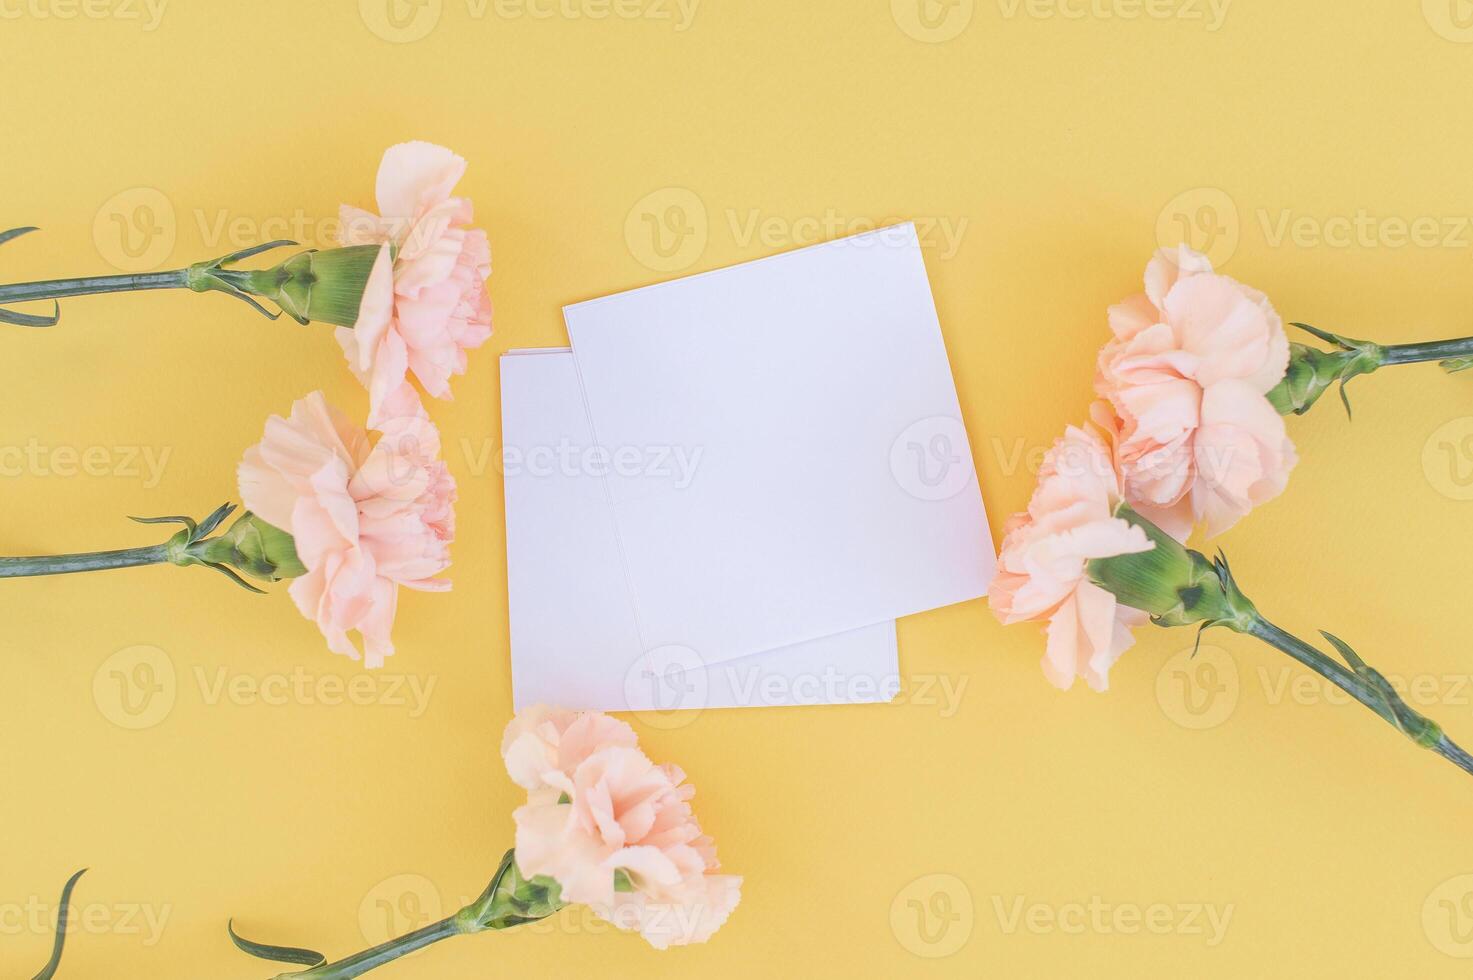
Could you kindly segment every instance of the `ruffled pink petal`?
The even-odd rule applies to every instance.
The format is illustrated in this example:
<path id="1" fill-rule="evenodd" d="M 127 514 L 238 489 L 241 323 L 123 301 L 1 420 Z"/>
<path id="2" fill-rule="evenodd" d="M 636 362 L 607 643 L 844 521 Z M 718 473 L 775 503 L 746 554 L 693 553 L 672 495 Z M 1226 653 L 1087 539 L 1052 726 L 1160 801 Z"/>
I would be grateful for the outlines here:
<path id="1" fill-rule="evenodd" d="M 337 329 L 335 333 L 350 362 L 358 372 L 368 372 L 372 368 L 373 358 L 390 327 L 394 312 L 394 289 L 393 266 L 389 248 L 386 244 L 380 249 L 366 285 L 355 324 L 350 330 Z"/>
<path id="2" fill-rule="evenodd" d="M 1150 302 L 1159 309 L 1164 309 L 1166 296 L 1179 281 L 1199 275 L 1213 273 L 1212 265 L 1207 257 L 1182 243 L 1176 249 L 1166 248 L 1159 249 L 1148 265 L 1146 276 L 1146 289 Z"/>
<path id="3" fill-rule="evenodd" d="M 1204 389 L 1222 380 L 1242 380 L 1263 376 L 1267 365 L 1274 363 L 1282 351 L 1284 364 L 1280 366 L 1279 377 L 1287 365 L 1288 350 L 1281 323 L 1271 323 L 1266 310 L 1247 296 L 1238 284 L 1226 277 L 1203 275 L 1184 280 L 1172 289 L 1166 300 L 1167 316 L 1178 332 L 1182 348 L 1195 355 L 1199 363 L 1192 376 Z"/>
<path id="4" fill-rule="evenodd" d="M 246 509 L 258 515 L 269 524 L 284 530 L 290 527 L 291 514 L 299 493 L 291 482 L 277 470 L 264 462 L 258 447 L 252 446 L 245 454 L 237 469 L 237 481 L 243 503 Z"/>
<path id="5" fill-rule="evenodd" d="M 376 197 L 380 213 L 388 217 L 405 218 L 415 216 L 448 198 L 466 170 L 466 161 L 445 147 L 421 141 L 412 141 L 391 146 L 382 157 L 376 181 Z"/>
<path id="6" fill-rule="evenodd" d="M 393 240 L 394 223 L 365 210 L 345 204 L 339 206 L 339 219 L 338 240 L 341 245 L 348 246 L 389 243 Z"/>
<path id="7" fill-rule="evenodd" d="M 390 329 L 385 335 L 376 352 L 368 383 L 370 401 L 369 424 L 376 428 L 384 421 L 384 412 L 392 397 L 398 393 L 405 382 L 408 368 L 408 351 L 403 339 L 395 329 Z"/>

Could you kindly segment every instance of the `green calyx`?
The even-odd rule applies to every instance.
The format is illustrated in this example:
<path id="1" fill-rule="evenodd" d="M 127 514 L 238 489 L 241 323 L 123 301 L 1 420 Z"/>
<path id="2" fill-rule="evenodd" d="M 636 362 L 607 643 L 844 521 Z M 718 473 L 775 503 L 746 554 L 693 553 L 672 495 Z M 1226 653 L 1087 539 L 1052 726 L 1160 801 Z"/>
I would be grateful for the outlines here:
<path id="1" fill-rule="evenodd" d="M 306 571 L 297 554 L 293 537 L 288 533 L 266 522 L 251 512 L 244 512 L 222 536 L 193 543 L 187 550 L 190 557 L 202 563 L 230 566 L 257 580 L 275 582 L 304 575 Z"/>
<path id="2" fill-rule="evenodd" d="M 1268 400 L 1280 414 L 1304 415 L 1332 385 L 1339 383 L 1341 398 L 1348 415 L 1352 412 L 1344 386 L 1353 378 L 1374 372 L 1385 364 L 1385 348 L 1372 342 L 1356 340 L 1300 323 L 1294 325 L 1335 346 L 1335 350 L 1325 351 L 1297 343 L 1292 344 L 1288 368 L 1285 376 L 1277 386 L 1268 393 Z"/>
<path id="3" fill-rule="evenodd" d="M 467 933 L 505 929 L 546 918 L 561 910 L 566 904 L 561 897 L 561 887 L 555 879 L 545 876 L 525 877 L 516 864 L 514 850 L 508 850 L 503 857 L 495 875 L 481 896 L 456 914 L 455 920 L 461 931 Z"/>
<path id="4" fill-rule="evenodd" d="M 1224 557 L 1210 560 L 1200 553 L 1190 550 L 1122 502 L 1116 509 L 1114 515 L 1143 530 L 1154 546 L 1150 551 L 1089 560 L 1085 569 L 1091 581 L 1113 594 L 1122 604 L 1147 612 L 1158 626 L 1178 626 L 1199 623 L 1205 628 L 1220 625 L 1246 633 L 1259 614 L 1251 601 L 1239 590 Z"/>
<path id="5" fill-rule="evenodd" d="M 163 545 L 163 560 L 181 567 L 200 565 L 218 571 L 246 590 L 257 593 L 263 592 L 244 580 L 236 570 L 259 580 L 273 582 L 302 575 L 307 571 L 298 558 L 292 537 L 246 511 L 223 535 L 214 538 L 209 537 L 237 507 L 228 503 L 218 508 L 200 523 L 186 516 L 171 516 L 130 519 L 143 524 L 176 523 L 184 526 Z"/>
<path id="6" fill-rule="evenodd" d="M 380 250 L 378 245 L 349 246 L 323 250 L 310 250 L 293 255 L 275 266 L 265 270 L 242 270 L 231 267 L 236 263 L 270 249 L 297 244 L 282 239 L 190 266 L 187 272 L 187 287 L 199 292 L 219 291 L 243 300 L 268 318 L 275 319 L 283 313 L 302 325 L 315 322 L 351 327 L 356 323 L 363 296 Z M 279 307 L 277 314 L 270 311 L 253 297 L 265 298 Z"/>

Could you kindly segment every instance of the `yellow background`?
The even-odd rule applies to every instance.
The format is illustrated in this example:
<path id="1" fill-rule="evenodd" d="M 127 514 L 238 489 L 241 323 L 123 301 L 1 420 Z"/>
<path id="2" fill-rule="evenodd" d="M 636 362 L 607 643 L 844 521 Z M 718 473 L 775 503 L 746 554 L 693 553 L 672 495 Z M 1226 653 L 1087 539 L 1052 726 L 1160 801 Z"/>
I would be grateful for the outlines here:
<path id="1" fill-rule="evenodd" d="M 171 0 L 156 20 L 139 0 L 0 0 L 0 127 L 6 143 L 0 224 L 44 227 L 0 250 L 0 281 L 174 267 L 283 233 L 317 240 L 340 200 L 369 206 L 380 152 L 413 137 L 449 144 L 472 164 L 464 184 L 493 243 L 496 334 L 435 413 L 461 493 L 452 594 L 404 596 L 388 673 L 436 686 L 418 715 L 382 680 L 368 705 L 322 704 L 320 685 L 270 702 L 250 685 L 357 677 L 281 594 L 252 598 L 206 570 L 145 569 L 0 586 L 0 718 L 7 747 L 0 844 L 0 975 L 31 976 L 51 942 L 36 922 L 72 869 L 90 865 L 60 977 L 266 977 L 275 969 L 229 947 L 227 917 L 253 937 L 347 953 L 424 914 L 478 893 L 510 839 L 514 789 L 496 751 L 510 707 L 496 358 L 502 349 L 565 343 L 560 304 L 740 261 L 900 217 L 930 222 L 926 256 L 994 530 L 1027 500 L 1038 453 L 1084 412 L 1107 305 L 1136 289 L 1151 249 L 1188 231 L 1236 276 L 1267 291 L 1285 317 L 1388 342 L 1469 334 L 1473 36 L 1461 0 L 1233 0 L 1220 19 L 1203 0 L 965 0 L 918 14 L 912 0 L 701 1 L 688 21 L 673 3 L 523 5 L 429 0 L 388 20 L 383 3 Z M 706 712 L 675 729 L 639 726 L 650 755 L 687 768 L 728 870 L 747 875 L 743 904 L 710 946 L 659 954 L 574 912 L 538 929 L 452 941 L 376 976 L 1467 976 L 1473 869 L 1469 777 L 1408 745 L 1365 710 L 1333 703 L 1267 647 L 1217 634 L 1200 665 L 1176 661 L 1192 633 L 1150 629 L 1114 671 L 1111 694 L 1053 691 L 1037 669 L 1043 638 L 1030 626 L 1003 630 L 978 601 L 900 623 L 905 693 L 895 706 Z M 125 514 L 203 513 L 234 495 L 233 465 L 269 415 L 315 387 L 357 415 L 366 403 L 326 328 L 267 322 L 228 298 L 162 293 L 70 300 L 52 331 L 0 330 L 0 447 L 33 447 L 38 464 L 5 457 L 0 554 L 132 546 L 160 540 Z M 1389 674 L 1423 683 L 1419 706 L 1473 743 L 1468 554 L 1473 544 L 1473 382 L 1424 365 L 1356 381 L 1353 425 L 1332 398 L 1289 427 L 1304 457 L 1287 493 L 1219 541 L 1265 613 L 1303 636 L 1330 627 Z M 675 196 L 702 240 L 666 261 L 625 220 Z M 1091 901 L 1128 923 L 1160 903 L 1164 936 L 1090 921 Z M 163 687 L 140 717 L 119 702 L 120 679 L 148 680 Z M 1220 942 L 1191 905 L 1232 913 Z M 156 480 L 129 451 L 169 456 Z"/>

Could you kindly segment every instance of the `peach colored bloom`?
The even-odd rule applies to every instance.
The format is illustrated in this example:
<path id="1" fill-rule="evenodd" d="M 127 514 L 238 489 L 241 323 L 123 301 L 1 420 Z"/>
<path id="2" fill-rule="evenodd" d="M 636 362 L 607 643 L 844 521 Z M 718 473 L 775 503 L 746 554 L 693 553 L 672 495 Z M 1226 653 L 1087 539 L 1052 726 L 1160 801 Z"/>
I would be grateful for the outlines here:
<path id="1" fill-rule="evenodd" d="M 293 581 L 289 590 L 301 613 L 317 623 L 333 652 L 359 659 L 359 652 L 347 633 L 356 630 L 363 639 L 367 667 L 378 667 L 394 650 L 390 637 L 399 586 L 428 591 L 448 591 L 450 583 L 434 577 L 447 567 L 454 526 L 455 483 L 440 457 L 440 439 L 411 388 L 402 384 L 385 403 L 382 435 L 374 444 L 316 391 L 295 403 L 289 418 L 268 418 L 262 442 L 246 451 L 237 473 L 244 505 L 268 523 L 291 533 L 306 573 Z"/>
<path id="2" fill-rule="evenodd" d="M 1081 675 L 1095 691 L 1107 690 L 1109 669 L 1133 643 L 1132 629 L 1147 622 L 1146 614 L 1118 603 L 1114 595 L 1088 580 L 1085 565 L 1091 559 L 1148 551 L 1154 547 L 1142 530 L 1113 515 L 1122 495 L 1121 480 L 1108 445 L 1094 431 L 1070 426 L 1046 455 L 1027 511 L 1014 516 L 1007 524 L 989 602 L 994 613 L 1003 624 L 1047 620 L 1047 644 L 1042 666 L 1048 681 L 1065 690 Z"/>
<path id="3" fill-rule="evenodd" d="M 1145 292 L 1109 309 L 1109 320 L 1114 337 L 1100 352 L 1095 387 L 1118 415 L 1119 457 L 1127 500 L 1174 531 L 1203 522 L 1212 536 L 1226 530 L 1253 508 L 1282 493 L 1297 457 L 1282 418 L 1264 397 L 1285 375 L 1290 350 L 1281 320 L 1264 294 L 1213 271 L 1207 259 L 1183 245 L 1175 251 L 1161 249 L 1148 265 Z"/>
<path id="4" fill-rule="evenodd" d="M 512 778 L 529 791 L 528 803 L 515 811 L 517 864 L 524 875 L 556 878 L 564 901 L 584 904 L 619 928 L 638 931 L 656 948 L 705 942 L 725 921 L 740 899 L 741 877 L 711 873 L 719 867 L 712 841 L 703 834 L 688 803 L 695 793 L 677 766 L 656 766 L 640 751 L 632 728 L 599 712 L 577 713 L 538 706 L 524 711 L 508 725 L 501 750 Z M 622 871 L 633 889 L 616 891 L 616 872 Z"/>
<path id="5" fill-rule="evenodd" d="M 466 350 L 477 348 L 490 337 L 492 309 L 484 283 L 490 272 L 490 250 L 485 232 L 471 227 L 472 202 L 451 193 L 466 170 L 466 162 L 446 148 L 423 142 L 408 142 L 391 147 L 383 154 L 375 192 L 381 216 L 347 205 L 341 207 L 343 245 L 382 244 L 354 328 L 338 328 L 335 334 L 355 374 L 370 391 L 370 425 L 376 425 L 391 394 L 411 372 L 430 395 L 450 398 L 450 377 L 466 372 Z"/>

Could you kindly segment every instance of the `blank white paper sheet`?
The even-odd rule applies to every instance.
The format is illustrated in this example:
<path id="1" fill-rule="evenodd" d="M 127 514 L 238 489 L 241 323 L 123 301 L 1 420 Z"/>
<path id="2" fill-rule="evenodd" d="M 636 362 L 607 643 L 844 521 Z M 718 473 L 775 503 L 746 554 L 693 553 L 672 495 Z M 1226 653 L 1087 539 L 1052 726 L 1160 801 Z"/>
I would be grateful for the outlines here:
<path id="1" fill-rule="evenodd" d="M 568 350 L 511 351 L 501 361 L 509 609 L 513 690 L 517 710 L 539 702 L 586 710 L 669 711 L 719 707 L 883 702 L 893 699 L 900 685 L 894 622 L 888 621 L 722 663 L 707 663 L 690 648 L 662 643 L 650 645 L 641 637 L 611 509 L 610 477 L 618 471 L 625 495 L 679 485 L 701 464 L 628 453 L 621 459 L 595 447 L 572 355 Z"/>
<path id="2" fill-rule="evenodd" d="M 603 493 L 613 530 L 597 544 L 621 570 L 632 609 L 630 649 L 687 649 L 709 665 L 840 634 L 985 595 L 996 561 L 954 383 L 915 230 L 905 224 L 564 308 L 590 441 L 626 461 L 598 485 L 561 488 L 567 495 Z M 652 477 L 653 459 L 687 462 Z"/>

